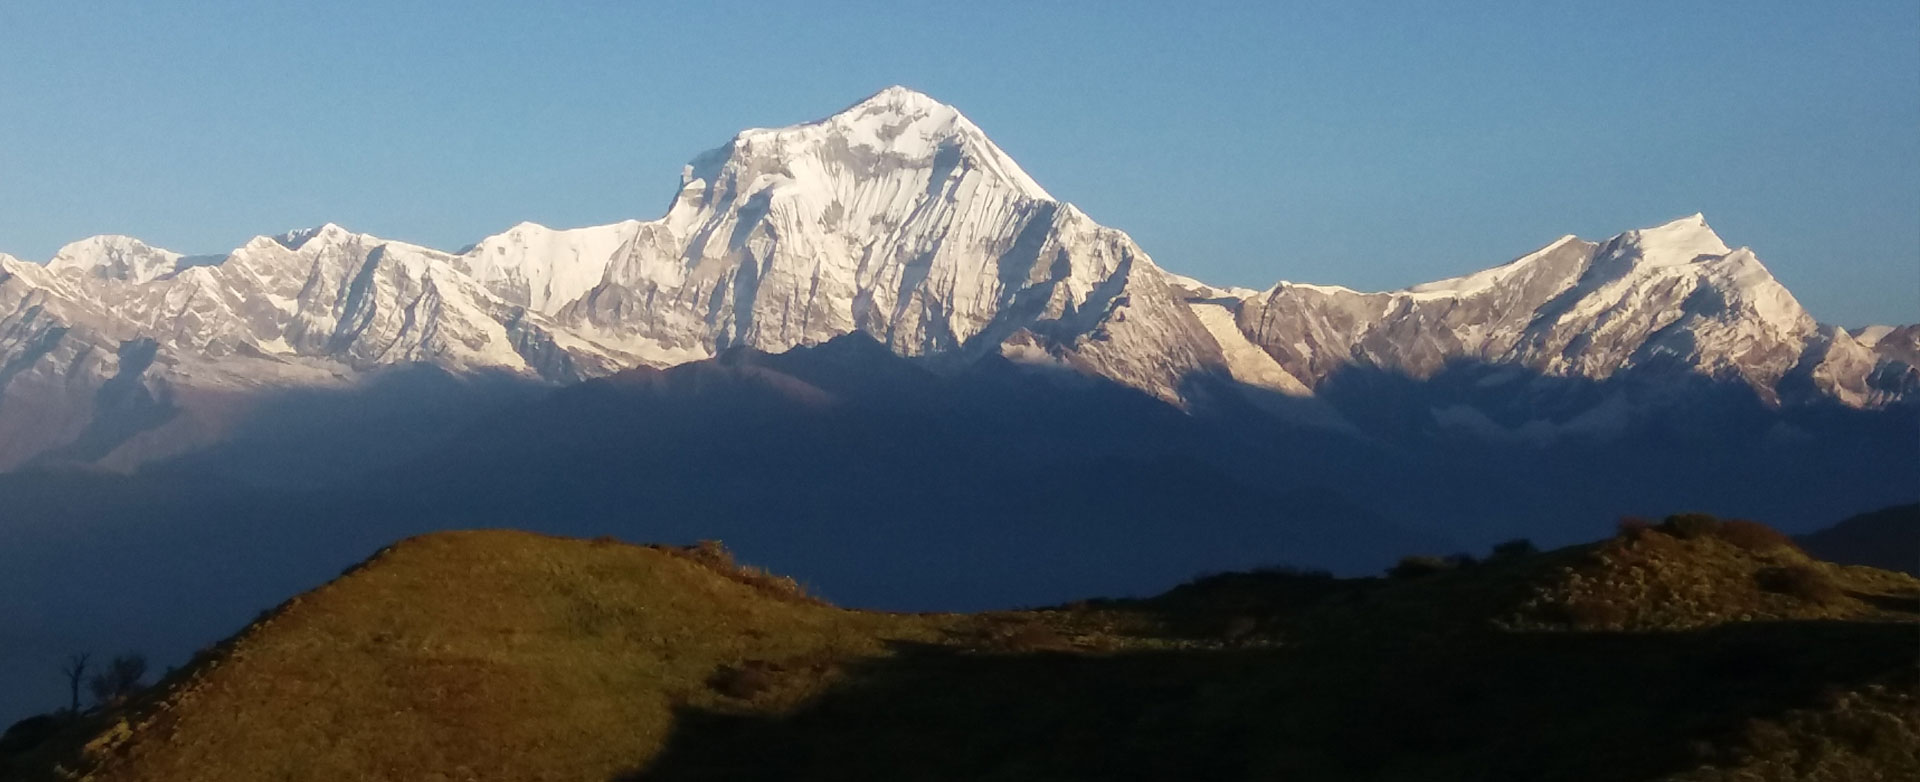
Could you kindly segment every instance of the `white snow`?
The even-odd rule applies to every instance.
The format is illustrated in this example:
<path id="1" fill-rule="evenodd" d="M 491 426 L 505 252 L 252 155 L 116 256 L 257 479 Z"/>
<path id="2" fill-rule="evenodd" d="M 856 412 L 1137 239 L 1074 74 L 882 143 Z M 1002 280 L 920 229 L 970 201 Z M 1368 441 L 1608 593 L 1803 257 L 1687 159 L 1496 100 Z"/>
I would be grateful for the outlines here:
<path id="1" fill-rule="evenodd" d="M 1162 271 L 1169 283 L 1191 295 L 1203 298 L 1218 299 L 1225 298 L 1242 300 L 1259 296 L 1261 292 L 1250 288 L 1228 286 L 1224 287 L 1210 285 L 1191 277 Z"/>
<path id="2" fill-rule="evenodd" d="M 1704 256 L 1724 256 L 1732 251 L 1708 225 L 1703 215 L 1697 213 L 1655 227 L 1629 232 L 1626 239 L 1641 248 L 1644 263 L 1660 266 L 1670 266 L 1691 263 Z"/>
<path id="3" fill-rule="evenodd" d="M 1282 280 L 1277 282 L 1275 288 L 1268 291 L 1288 288 L 1305 290 L 1328 295 L 1340 294 L 1355 295 L 1371 295 L 1348 287 L 1336 285 L 1307 283 Z"/>
<path id="4" fill-rule="evenodd" d="M 804 158 L 806 148 L 831 142 L 843 142 L 852 147 L 864 149 L 916 163 L 932 164 L 940 151 L 952 145 L 973 156 L 977 165 L 1005 181 L 1026 197 L 1037 200 L 1054 200 L 1048 193 L 958 110 L 911 89 L 895 84 L 823 120 L 780 128 L 747 130 L 736 136 L 734 145 L 742 154 L 787 159 Z"/>
<path id="5" fill-rule="evenodd" d="M 1228 369 L 1235 381 L 1280 392 L 1292 396 L 1312 396 L 1312 391 L 1303 382 L 1287 371 L 1263 349 L 1253 344 L 1240 330 L 1235 321 L 1234 314 L 1227 306 L 1208 302 L 1190 302 L 1189 306 L 1206 330 L 1216 341 L 1225 357 Z"/>
<path id="6" fill-rule="evenodd" d="M 144 283 L 174 271 L 182 254 L 152 247 L 134 238 L 120 235 L 99 235 L 71 243 L 61 248 L 47 264 L 48 269 L 57 273 L 76 273 L 125 282 Z"/>
<path id="7" fill-rule="evenodd" d="M 1763 390 L 1775 387 L 1818 333 L 1812 319 L 1748 249 L 1731 250 L 1698 214 L 1618 236 L 1585 267 L 1537 262 L 1578 239 L 1569 235 L 1499 267 L 1385 293 L 1282 281 L 1265 291 L 1217 286 L 1163 271 L 1125 235 L 1054 199 L 958 110 L 897 85 L 815 123 L 746 131 L 683 168 L 681 190 L 663 218 L 568 229 L 521 223 L 456 254 L 357 233 L 331 223 L 250 241 L 219 263 L 176 274 L 182 256 L 125 237 L 101 236 L 68 245 L 45 268 L 0 255 L 1 327 L 32 317 L 79 325 L 109 357 L 115 341 L 147 335 L 163 341 L 167 371 L 200 383 L 331 383 L 382 363 L 428 361 L 456 370 L 534 371 L 523 351 L 558 349 L 587 373 L 708 358 L 724 344 L 779 350 L 861 330 L 906 356 L 951 351 L 978 337 L 1046 332 L 1048 344 L 999 343 L 1009 358 L 1088 370 L 1175 400 L 1182 376 L 1222 368 L 1242 382 L 1298 397 L 1343 362 L 1365 361 L 1418 373 L 1455 358 L 1500 362 L 1541 372 L 1601 377 L 1659 354 L 1672 355 L 1704 371 L 1738 373 Z M 1855 356 L 1851 365 L 1830 361 L 1818 379 L 1840 389 L 1872 370 L 1873 361 Z M 1557 426 L 1529 425 L 1522 436 L 1603 427 L 1617 412 L 1610 408 Z M 1258 306 L 1272 316 L 1243 332 L 1232 308 Z M 1466 412 L 1441 410 L 1435 416 L 1452 427 L 1487 428 Z M 1870 346 L 1891 331 L 1879 326 L 1858 338 Z M 250 343 L 274 359 L 234 357 Z M 516 346 L 509 324 L 540 337 Z M 1558 275 L 1542 285 L 1536 268 Z"/>
<path id="8" fill-rule="evenodd" d="M 1853 330 L 1849 335 L 1862 346 L 1870 349 L 1878 345 L 1882 339 L 1894 331 L 1896 327 L 1885 325 L 1873 325 Z"/>
<path id="9" fill-rule="evenodd" d="M 1578 237 L 1570 234 L 1561 237 L 1543 248 L 1503 265 L 1467 275 L 1412 286 L 1401 292 L 1416 298 L 1466 297 L 1494 289 L 1513 276 L 1526 270 L 1535 262 L 1571 242 L 1578 241 Z"/>
<path id="10" fill-rule="evenodd" d="M 550 315 L 583 296 L 599 285 L 616 254 L 632 239 L 641 223 L 635 219 L 609 225 L 557 230 L 526 221 L 502 233 L 486 238 L 458 259 L 459 267 L 501 297 L 514 300 L 524 295 L 523 305 Z"/>

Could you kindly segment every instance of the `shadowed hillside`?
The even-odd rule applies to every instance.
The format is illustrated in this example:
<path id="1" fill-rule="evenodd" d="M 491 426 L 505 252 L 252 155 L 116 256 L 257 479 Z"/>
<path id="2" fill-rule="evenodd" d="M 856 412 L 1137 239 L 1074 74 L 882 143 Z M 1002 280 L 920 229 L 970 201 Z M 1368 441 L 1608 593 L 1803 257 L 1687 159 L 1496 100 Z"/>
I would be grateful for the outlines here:
<path id="1" fill-rule="evenodd" d="M 1906 504 L 1852 516 L 1832 526 L 1799 537 L 1800 544 L 1810 552 L 1828 560 L 1903 572 L 1920 576 L 1920 504 Z"/>
<path id="2" fill-rule="evenodd" d="M 1903 575 L 1812 561 L 1771 529 L 1695 516 L 1626 527 L 1616 539 L 1543 553 L 1508 545 L 1485 560 L 1409 558 L 1389 578 L 1347 579 L 1280 569 L 1209 576 L 1147 600 L 1097 600 L 1017 613 L 907 615 L 841 610 L 808 597 L 794 582 L 735 564 L 719 546 L 649 547 L 501 531 L 440 533 L 398 543 L 327 586 L 294 599 L 125 708 L 82 718 L 10 762 L 31 780 L 57 761 L 96 780 L 419 779 L 518 780 L 913 779 L 1894 779 L 1920 769 L 1920 713 L 1914 694 L 1914 645 L 1920 582 Z"/>
<path id="3" fill-rule="evenodd" d="M 1595 538 L 1623 513 L 1658 515 L 1691 509 L 1764 520 L 1796 533 L 1853 510 L 1911 500 L 1920 442 L 1909 436 L 1914 409 L 1766 408 L 1748 388 L 1709 385 L 1666 401 L 1636 397 L 1667 385 L 1617 377 L 1598 383 L 1458 362 L 1423 380 L 1382 369 L 1341 369 L 1314 397 L 1291 397 L 1207 374 L 1190 378 L 1188 411 L 1108 380 L 989 355 L 962 367 L 899 357 L 868 336 L 855 334 L 773 355 L 743 348 L 664 370 L 639 369 L 555 389 L 448 376 L 438 370 L 390 371 L 383 383 L 353 392 L 292 394 L 269 401 L 225 443 L 123 476 L 54 466 L 0 475 L 0 623 L 15 634 L 0 644 L 0 723 L 30 714 L 62 694 L 60 682 L 35 668 L 79 649 L 137 648 L 174 665 L 285 595 L 315 586 L 378 545 L 431 530 L 494 527 L 672 543 L 721 538 L 747 559 L 795 576 L 841 605 L 896 610 L 984 610 L 1062 602 L 1088 595 L 1145 596 L 1203 572 L 1285 563 L 1353 575 L 1378 572 L 1406 551 L 1455 551 L 1522 535 L 1551 547 Z M 1603 437 L 1584 413 L 1612 398 L 1639 412 Z"/>

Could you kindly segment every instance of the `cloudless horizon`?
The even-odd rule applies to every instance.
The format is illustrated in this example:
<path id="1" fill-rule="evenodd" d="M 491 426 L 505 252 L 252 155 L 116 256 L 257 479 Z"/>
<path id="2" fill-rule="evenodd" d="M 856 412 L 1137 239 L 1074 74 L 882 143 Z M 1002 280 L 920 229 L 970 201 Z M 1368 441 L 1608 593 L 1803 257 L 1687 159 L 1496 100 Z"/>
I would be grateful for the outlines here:
<path id="1" fill-rule="evenodd" d="M 1701 211 L 1729 244 L 1750 246 L 1818 319 L 1850 326 L 1920 322 L 1920 4 L 1905 2 L 1728 5 L 1497 3 L 1466 11 L 1403 3 L 1181 4 L 1110 2 L 920 4 L 848 3 L 766 8 L 734 3 L 581 3 L 558 9 L 509 2 L 273 5 L 214 0 L 156 4 L 26 1 L 0 7 L 0 252 L 43 262 L 68 241 L 115 232 L 188 254 L 225 252 L 252 237 L 333 221 L 357 231 L 453 250 L 527 220 L 568 228 L 662 215 L 686 161 L 743 130 L 819 119 L 890 84 L 905 84 L 961 109 L 1055 196 L 1130 234 L 1165 268 L 1214 283 L 1264 288 L 1279 278 L 1387 290 L 1501 264 L 1570 232 L 1594 240 Z"/>

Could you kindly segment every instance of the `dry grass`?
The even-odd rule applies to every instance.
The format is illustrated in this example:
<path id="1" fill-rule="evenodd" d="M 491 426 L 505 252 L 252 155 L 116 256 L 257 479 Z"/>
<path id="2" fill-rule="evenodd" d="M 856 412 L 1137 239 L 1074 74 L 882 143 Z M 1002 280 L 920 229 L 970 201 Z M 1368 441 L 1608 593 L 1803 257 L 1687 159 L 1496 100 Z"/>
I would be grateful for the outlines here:
<path id="1" fill-rule="evenodd" d="M 1847 599 L 1832 573 L 1812 563 L 1765 568 L 1755 574 L 1755 582 L 1762 590 L 1790 596 L 1815 605 L 1836 605 Z"/>
<path id="2" fill-rule="evenodd" d="M 1746 520 L 1727 520 L 1720 525 L 1715 534 L 1722 540 L 1748 550 L 1758 552 L 1784 548 L 1799 551 L 1800 547 L 1790 537 L 1766 525 Z"/>
<path id="3" fill-rule="evenodd" d="M 1920 779 L 1920 685 L 1909 672 L 1861 688 L 1829 692 L 1820 704 L 1769 718 L 1748 719 L 1734 740 L 1723 746 L 1709 747 L 1700 768 L 1667 777 L 1674 782 L 1715 782 L 1722 779 L 1761 782 L 1840 782 L 1870 779 Z"/>
<path id="4" fill-rule="evenodd" d="M 1914 614 L 1878 607 L 1871 598 L 1920 595 L 1920 581 L 1876 570 L 1830 566 L 1726 524 L 1680 536 L 1649 524 L 1599 544 L 1533 554 L 1522 550 L 1409 579 L 1351 579 L 1276 571 L 1213 575 L 1148 601 L 1090 600 L 1059 610 L 920 616 L 844 611 L 808 597 L 791 581 L 739 564 L 717 543 L 683 548 L 576 541 L 512 532 L 443 533 L 402 542 L 323 588 L 294 599 L 144 698 L 73 732 L 68 764 L 94 780 L 360 780 L 1063 779 L 1604 779 L 1674 777 L 1689 780 L 1895 778 L 1914 763 L 1911 631 Z"/>
<path id="5" fill-rule="evenodd" d="M 1920 581 L 1884 571 L 1839 566 L 1810 559 L 1782 535 L 1762 525 L 1746 522 L 1723 522 L 1697 513 L 1673 517 L 1658 525 L 1623 522 L 1620 535 L 1592 547 L 1584 557 L 1561 567 L 1560 572 L 1540 581 L 1516 613 L 1502 619 L 1513 628 L 1562 626 L 1577 630 L 1673 630 L 1705 627 L 1733 621 L 1820 619 L 1901 618 L 1875 605 L 1873 598 L 1904 599 L 1920 591 Z"/>
<path id="6" fill-rule="evenodd" d="M 770 709 L 801 700 L 830 681 L 831 661 L 887 655 L 889 640 L 937 638 L 946 619 L 849 612 L 805 598 L 793 584 L 739 567 L 712 549 L 689 551 L 574 541 L 522 533 L 492 531 L 436 534 L 402 542 L 327 587 L 296 598 L 183 679 L 172 682 L 163 698 L 136 708 L 93 742 L 87 761 L 102 762 L 93 780 L 125 780 L 564 779 L 607 779 L 658 751 L 672 733 L 674 710 L 691 705 L 726 709 L 745 696 Z"/>

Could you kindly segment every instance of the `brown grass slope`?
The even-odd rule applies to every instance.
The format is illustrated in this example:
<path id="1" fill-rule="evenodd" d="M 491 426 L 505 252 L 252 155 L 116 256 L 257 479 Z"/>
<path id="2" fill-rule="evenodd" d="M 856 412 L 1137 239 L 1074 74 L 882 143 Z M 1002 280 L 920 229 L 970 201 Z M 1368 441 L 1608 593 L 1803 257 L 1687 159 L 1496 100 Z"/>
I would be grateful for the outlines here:
<path id="1" fill-rule="evenodd" d="M 1628 522 L 1616 537 L 1585 549 L 1540 581 L 1509 620 L 1513 625 L 1546 628 L 1558 625 L 1601 630 L 1670 630 L 1708 627 L 1734 621 L 1779 620 L 1899 619 L 1900 596 L 1920 592 L 1920 582 L 1909 575 L 1859 566 L 1843 566 L 1811 558 L 1790 539 L 1769 528 L 1750 522 L 1720 520 L 1698 515 L 1675 516 L 1658 525 Z"/>
<path id="2" fill-rule="evenodd" d="M 1158 598 L 980 615 L 890 615 L 841 610 L 803 598 L 789 582 L 734 565 L 718 548 L 666 549 L 498 532 L 441 534 L 405 541 L 328 586 L 297 599 L 173 679 L 161 693 L 77 729 L 39 754 L 95 780 L 650 780 L 1071 779 L 1610 780 L 1887 779 L 1920 777 L 1920 718 L 1915 697 L 1920 580 L 1813 561 L 1766 528 L 1696 519 L 1639 527 L 1597 544 L 1442 568 L 1418 577 L 1343 580 L 1277 570 L 1202 578 Z"/>
<path id="3" fill-rule="evenodd" d="M 806 671 L 809 687 L 830 677 L 829 667 L 842 658 L 884 654 L 886 640 L 927 638 L 939 621 L 847 611 L 804 599 L 777 580 L 735 569 L 722 558 L 674 550 L 492 531 L 441 533 L 403 541 L 320 589 L 296 598 L 175 679 L 159 699 L 136 705 L 93 737 L 77 767 L 99 780 L 603 780 L 658 752 L 670 733 L 673 708 L 723 706 L 729 699 L 706 683 L 725 667 L 754 659 Z M 795 696 L 774 676 L 759 701 L 768 708 Z"/>

